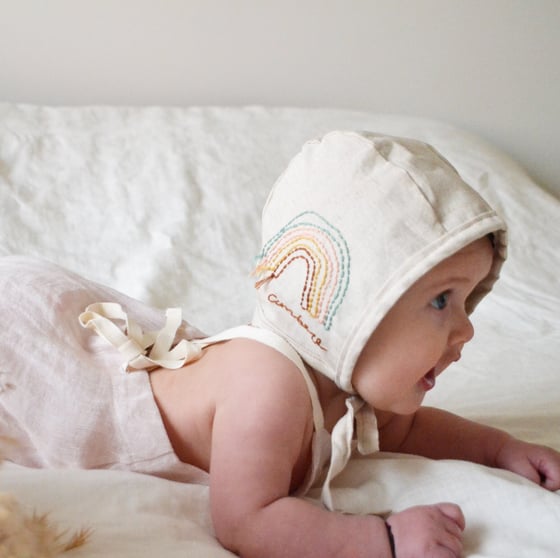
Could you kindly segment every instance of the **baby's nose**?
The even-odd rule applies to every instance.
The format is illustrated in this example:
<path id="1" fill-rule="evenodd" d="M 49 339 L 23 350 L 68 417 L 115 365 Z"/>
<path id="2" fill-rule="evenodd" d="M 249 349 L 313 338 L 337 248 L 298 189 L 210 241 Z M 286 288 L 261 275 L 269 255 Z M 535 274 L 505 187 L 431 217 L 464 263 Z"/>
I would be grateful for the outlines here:
<path id="1" fill-rule="evenodd" d="M 472 339 L 474 335 L 474 328 L 468 316 L 465 313 L 457 322 L 452 332 L 450 340 L 450 345 L 461 345 L 461 347 Z M 460 348 L 459 351 L 460 354 Z"/>

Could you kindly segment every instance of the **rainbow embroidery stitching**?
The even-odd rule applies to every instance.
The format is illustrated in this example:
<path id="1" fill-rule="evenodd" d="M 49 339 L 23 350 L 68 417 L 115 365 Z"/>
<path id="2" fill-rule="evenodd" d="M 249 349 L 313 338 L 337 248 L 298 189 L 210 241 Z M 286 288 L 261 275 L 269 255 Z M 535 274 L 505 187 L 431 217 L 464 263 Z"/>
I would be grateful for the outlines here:
<path id="1" fill-rule="evenodd" d="M 350 255 L 347 243 L 339 230 L 314 211 L 307 211 L 298 215 L 281 228 L 264 246 L 257 258 L 259 262 L 254 272 L 261 279 L 254 285 L 258 288 L 266 282 L 279 277 L 295 262 L 304 263 L 306 271 L 301 293 L 300 306 L 313 318 L 319 321 L 328 331 L 331 327 L 333 319 L 348 289 L 350 270 Z"/>

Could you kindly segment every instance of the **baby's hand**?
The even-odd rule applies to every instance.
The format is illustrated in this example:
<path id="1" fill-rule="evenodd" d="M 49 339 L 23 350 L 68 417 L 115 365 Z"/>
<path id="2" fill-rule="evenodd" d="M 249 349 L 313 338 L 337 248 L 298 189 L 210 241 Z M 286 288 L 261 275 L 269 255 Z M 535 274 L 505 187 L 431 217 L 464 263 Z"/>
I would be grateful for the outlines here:
<path id="1" fill-rule="evenodd" d="M 465 521 L 462 511 L 457 505 L 449 503 L 441 503 L 433 505 L 413 507 L 392 515 L 387 520 L 395 540 L 395 549 L 397 558 L 460 558 L 462 551 L 462 532 L 465 527 Z"/>
<path id="2" fill-rule="evenodd" d="M 518 474 L 552 491 L 560 490 L 560 453 L 550 448 L 529 443 L 510 437 L 506 441 L 500 448 L 496 455 L 495 460 L 496 467 L 502 468 Z"/>

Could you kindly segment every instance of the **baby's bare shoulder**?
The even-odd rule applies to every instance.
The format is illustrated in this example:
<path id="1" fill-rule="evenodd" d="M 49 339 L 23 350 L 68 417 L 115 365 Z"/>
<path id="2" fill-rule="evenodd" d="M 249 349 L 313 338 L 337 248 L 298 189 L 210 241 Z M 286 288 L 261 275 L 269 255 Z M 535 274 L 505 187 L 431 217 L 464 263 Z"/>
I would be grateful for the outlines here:
<path id="1" fill-rule="evenodd" d="M 297 366 L 285 355 L 274 348 L 252 339 L 238 338 L 223 344 L 215 346 L 212 352 L 212 367 L 217 374 L 231 386 L 231 382 L 239 384 L 242 388 L 261 389 L 267 392 L 276 390 L 280 388 L 291 392 L 307 394 L 307 388 L 301 372 Z"/>
<path id="2" fill-rule="evenodd" d="M 235 440 L 246 437 L 256 440 L 254 429 L 258 429 L 259 433 L 269 430 L 277 435 L 280 430 L 291 430 L 291 436 L 298 428 L 307 433 L 309 429 L 308 424 L 312 415 L 310 399 L 301 372 L 287 357 L 272 348 L 251 339 L 234 339 L 224 343 L 213 345 L 205 349 L 201 358 L 176 371 L 160 370 L 151 373 L 152 390 L 173 446 L 180 459 L 209 471 L 212 440 L 216 440 L 216 428 L 218 424 Z"/>
<path id="3" fill-rule="evenodd" d="M 245 499 L 271 501 L 297 487 L 302 481 L 309 464 L 309 450 L 313 432 L 313 417 L 311 401 L 303 375 L 299 369 L 289 358 L 272 348 L 250 339 L 236 339 L 215 348 L 212 356 L 220 361 L 220 386 L 216 401 L 212 432 L 212 485 L 220 487 L 224 482 L 231 494 L 232 479 L 237 479 L 236 487 Z M 226 492 L 220 489 L 214 492 Z"/>

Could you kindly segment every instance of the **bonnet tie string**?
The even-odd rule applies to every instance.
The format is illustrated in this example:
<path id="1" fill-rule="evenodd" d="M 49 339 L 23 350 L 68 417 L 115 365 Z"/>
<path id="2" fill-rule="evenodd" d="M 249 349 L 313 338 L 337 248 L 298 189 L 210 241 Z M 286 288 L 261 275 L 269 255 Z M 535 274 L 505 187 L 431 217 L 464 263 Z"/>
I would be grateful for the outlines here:
<path id="1" fill-rule="evenodd" d="M 357 448 L 360 454 L 367 455 L 379 451 L 379 438 L 376 418 L 373 409 L 362 399 L 356 395 L 352 395 L 345 400 L 347 412 L 334 426 L 331 436 L 331 460 L 321 492 L 321 500 L 326 507 L 331 510 L 336 509 L 331 490 L 331 482 L 346 466 L 352 454 L 354 433 L 354 423 L 356 428 Z"/>

